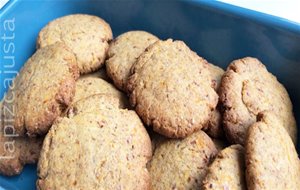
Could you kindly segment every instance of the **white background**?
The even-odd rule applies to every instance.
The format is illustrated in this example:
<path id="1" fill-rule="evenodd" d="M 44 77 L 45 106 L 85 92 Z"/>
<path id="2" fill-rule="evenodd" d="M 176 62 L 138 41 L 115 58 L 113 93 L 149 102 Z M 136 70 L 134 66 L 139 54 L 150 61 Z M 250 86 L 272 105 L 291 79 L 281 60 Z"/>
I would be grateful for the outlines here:
<path id="1" fill-rule="evenodd" d="M 300 23 L 300 0 L 218 0 L 220 1 L 232 4 L 261 12 L 277 16 L 296 22 Z"/>

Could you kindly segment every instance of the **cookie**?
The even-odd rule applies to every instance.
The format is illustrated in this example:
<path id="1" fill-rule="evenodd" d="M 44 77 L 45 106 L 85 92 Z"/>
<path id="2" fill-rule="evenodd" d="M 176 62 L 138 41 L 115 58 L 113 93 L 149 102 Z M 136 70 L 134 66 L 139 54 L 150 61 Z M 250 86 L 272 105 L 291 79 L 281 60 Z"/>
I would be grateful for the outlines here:
<path id="1" fill-rule="evenodd" d="M 39 157 L 40 150 L 42 146 L 43 139 L 42 137 L 36 138 L 21 137 L 17 137 L 12 134 L 8 132 L 2 132 L 1 130 L 0 137 L 0 157 L 1 155 L 0 164 L 0 174 L 10 176 L 16 175 L 20 174 L 25 164 L 33 164 L 37 162 Z"/>
<path id="2" fill-rule="evenodd" d="M 96 70 L 100 68 L 104 63 L 107 52 L 109 46 L 109 42 L 112 38 L 112 32 L 110 26 L 102 19 L 96 16 L 81 14 L 75 14 L 62 17 L 54 20 L 49 23 L 39 32 L 37 40 L 37 48 L 39 48 L 47 46 L 57 42 L 62 42 L 73 51 L 77 59 L 77 63 L 81 74 L 88 73 Z"/>
<path id="3" fill-rule="evenodd" d="M 146 168 L 146 164 L 152 156 L 150 139 L 141 121 L 134 111 L 127 110 L 118 108 L 118 100 L 112 96 L 102 95 L 95 95 L 75 103 L 73 110 L 77 110 L 77 112 L 68 113 L 68 116 L 60 119 L 53 125 L 46 137 L 43 146 L 38 166 L 38 174 L 37 189 L 41 190 L 46 189 L 150 189 L 150 177 Z"/>
<path id="4" fill-rule="evenodd" d="M 296 140 L 297 130 L 295 118 L 294 119 L 292 104 L 287 91 L 281 83 L 277 81 L 276 77 L 269 73 L 264 65 L 256 58 L 247 57 L 242 59 L 236 60 L 231 63 L 228 68 L 222 79 L 220 90 L 220 100 L 224 109 L 223 122 L 226 135 L 231 143 L 236 143 L 243 144 L 245 139 L 246 134 L 248 127 L 254 123 L 259 112 L 266 111 L 271 111 L 275 113 L 279 119 L 283 122 L 283 127 L 288 131 L 295 144 Z"/>
<path id="5" fill-rule="evenodd" d="M 179 189 L 199 189 L 207 171 L 207 167 L 212 159 L 217 153 L 217 151 L 214 144 L 210 138 L 201 130 L 196 132 L 184 139 L 171 139 L 160 144 L 155 150 L 152 160 L 151 160 L 148 168 L 151 176 L 152 186 L 152 190 Z"/>
<path id="6" fill-rule="evenodd" d="M 209 71 L 206 66 L 207 62 L 189 49 L 182 41 L 174 41 L 169 39 L 165 41 L 158 41 L 148 47 L 146 51 L 142 54 L 132 68 L 133 73 L 128 80 L 127 88 L 130 93 L 130 102 L 144 122 L 149 126 L 153 126 L 153 130 L 168 137 L 176 138 L 185 137 L 202 128 L 209 119 L 212 110 L 216 107 L 218 100 L 218 96 L 208 81 L 212 81 Z"/>
<path id="7" fill-rule="evenodd" d="M 263 112 L 258 115 L 257 122 L 250 126 L 245 142 L 246 156 L 245 154 L 246 162 L 246 177 L 247 185 L 249 190 L 280 189 L 299 189 L 300 185 L 300 162 L 293 142 L 283 125 L 281 120 L 274 114 L 270 112 Z"/>
<path id="8" fill-rule="evenodd" d="M 215 159 L 209 167 L 205 178 L 203 181 L 203 185 L 202 190 L 216 190 L 218 189 L 223 190 L 231 189 L 238 190 L 246 190 L 245 172 L 244 153 L 244 148 L 240 145 L 232 145 L 219 152 Z"/>
<path id="9" fill-rule="evenodd" d="M 20 136 L 24 136 L 26 133 L 30 136 L 42 135 L 47 133 L 53 122 L 71 103 L 75 92 L 75 80 L 78 78 L 79 74 L 74 54 L 64 45 L 61 43 L 58 43 L 39 49 L 25 64 L 18 75 L 17 75 L 12 86 L 8 91 L 4 99 L 3 106 L 1 112 L 1 128 L 8 127 Z"/>
<path id="10" fill-rule="evenodd" d="M 125 94 L 124 94 L 118 90 L 111 84 L 100 78 L 95 74 L 88 74 L 80 77 L 76 82 L 75 94 L 74 98 L 74 102 L 76 102 L 80 100 L 88 97 L 92 95 L 101 93 L 103 94 L 107 94 L 118 98 L 120 102 L 120 107 L 124 108 L 129 106 L 128 100 Z"/>
<path id="11" fill-rule="evenodd" d="M 147 32 L 143 31 L 129 31 L 117 37 L 110 45 L 108 52 L 108 58 L 106 61 L 107 74 L 113 81 L 116 86 L 120 89 L 124 91 L 126 90 L 126 86 L 128 78 L 130 74 L 130 70 L 132 66 L 136 61 L 139 56 L 144 52 L 147 47 L 157 41 L 158 39 L 157 37 Z"/>

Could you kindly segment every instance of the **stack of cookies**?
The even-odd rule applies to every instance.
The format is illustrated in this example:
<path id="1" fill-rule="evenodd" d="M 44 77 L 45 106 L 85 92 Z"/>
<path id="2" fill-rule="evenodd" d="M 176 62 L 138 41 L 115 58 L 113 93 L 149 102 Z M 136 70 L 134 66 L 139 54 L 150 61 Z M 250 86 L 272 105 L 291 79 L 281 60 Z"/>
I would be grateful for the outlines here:
<path id="1" fill-rule="evenodd" d="M 300 185 L 300 163 L 295 147 L 297 140 L 297 128 L 291 101 L 286 90 L 258 59 L 249 57 L 236 60 L 230 63 L 226 71 L 208 62 L 194 52 L 183 42 L 170 39 L 162 40 L 146 31 L 129 31 L 113 39 L 110 25 L 97 16 L 77 14 L 61 17 L 51 22 L 40 31 L 37 40 L 37 51 L 23 66 L 1 103 L 1 117 L 0 150 L 1 156 L 8 159 L 0 159 L 0 173 L 8 176 L 20 174 L 25 164 L 38 163 L 38 178 L 36 184 L 38 190 L 55 189 L 151 189 L 157 190 L 180 189 L 238 189 L 242 190 L 271 189 L 298 189 Z"/>

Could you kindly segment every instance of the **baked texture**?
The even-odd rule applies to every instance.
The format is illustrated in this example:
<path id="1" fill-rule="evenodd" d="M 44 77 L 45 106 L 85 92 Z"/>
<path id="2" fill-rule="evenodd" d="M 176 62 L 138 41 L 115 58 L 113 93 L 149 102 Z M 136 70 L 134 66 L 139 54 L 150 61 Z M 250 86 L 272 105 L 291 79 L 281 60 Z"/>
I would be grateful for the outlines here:
<path id="1" fill-rule="evenodd" d="M 224 129 L 229 142 L 243 144 L 245 139 L 246 133 L 249 126 L 255 123 L 257 114 L 264 111 L 273 111 L 283 123 L 283 127 L 288 131 L 294 143 L 296 142 L 297 131 L 296 122 L 293 113 L 292 103 L 286 90 L 282 84 L 278 82 L 275 76 L 268 72 L 265 66 L 256 58 L 247 57 L 245 58 L 233 61 L 228 67 L 226 72 L 223 77 L 220 89 L 220 100 L 224 110 L 223 119 Z"/>
<path id="2" fill-rule="evenodd" d="M 102 19 L 96 16 L 81 14 L 74 14 L 55 19 L 47 24 L 39 33 L 37 40 L 37 48 L 39 48 L 47 46 L 57 42 L 62 42 L 73 51 L 77 59 L 77 63 L 81 74 L 88 73 L 96 70 L 100 68 L 104 63 L 107 52 L 109 46 L 109 42 L 112 38 L 112 32 L 110 26 Z"/>
<path id="3" fill-rule="evenodd" d="M 212 110 L 216 107 L 218 100 L 218 96 L 212 87 L 212 84 L 206 81 L 211 81 L 211 77 L 208 69 L 206 60 L 199 57 L 196 53 L 191 51 L 182 41 L 174 41 L 169 39 L 165 41 L 158 41 L 148 47 L 146 51 L 142 54 L 132 68 L 133 73 L 128 80 L 127 88 L 130 93 L 130 102 L 146 125 L 153 126 L 154 131 L 171 138 L 176 138 L 185 137 L 202 128 L 209 119 Z"/>
<path id="4" fill-rule="evenodd" d="M 42 137 L 37 138 L 19 137 L 6 137 L 5 138 L 4 133 L 0 133 L 1 137 L 0 138 L 0 152 L 1 156 L 0 163 L 0 173 L 3 175 L 10 176 L 17 175 L 21 173 L 25 164 L 32 164 L 37 163 L 42 145 L 43 141 Z M 10 134 L 5 134 L 8 135 Z"/>
<path id="5" fill-rule="evenodd" d="M 146 164 L 152 156 L 150 139 L 141 121 L 134 111 L 119 109 L 117 99 L 111 96 L 103 95 L 95 95 L 77 102 L 74 106 L 73 112 L 69 112 L 67 117 L 59 119 L 52 127 L 45 139 L 38 165 L 38 174 L 37 189 L 41 190 L 46 189 L 75 189 L 150 189 L 150 177 L 146 168 Z"/>
<path id="6" fill-rule="evenodd" d="M 294 145 L 289 135 L 283 126 L 282 121 L 278 119 L 276 115 L 271 112 L 263 112 L 258 115 L 258 121 L 249 128 L 245 144 L 246 154 L 246 178 L 248 190 L 268 190 L 266 189 L 279 190 L 285 189 L 294 190 L 299 189 L 300 185 L 300 162 Z"/>
<path id="7" fill-rule="evenodd" d="M 245 164 L 244 153 L 245 155 L 244 148 L 240 145 L 232 145 L 219 152 L 215 159 L 209 167 L 207 174 L 204 180 L 203 179 L 203 184 L 202 189 L 205 190 L 247 190 L 245 178 Z"/>
<path id="8" fill-rule="evenodd" d="M 222 124 L 222 115 L 220 111 L 220 107 L 218 105 L 213 112 L 212 112 L 209 120 L 205 126 L 204 124 L 203 130 L 210 136 L 214 138 L 223 138 L 224 136 L 224 132 Z M 208 63 L 208 68 L 210 72 L 212 79 L 212 84 L 216 92 L 218 92 L 221 84 L 221 80 L 224 73 L 224 70 L 221 68 L 212 64 Z"/>
<path id="9" fill-rule="evenodd" d="M 98 77 L 98 74 L 88 74 L 80 77 L 76 82 L 75 94 L 74 98 L 74 102 L 76 102 L 80 100 L 88 97 L 95 94 L 107 94 L 115 97 L 118 98 L 118 99 L 120 103 L 120 107 L 125 108 L 125 107 L 129 108 L 129 104 L 128 99 L 125 94 L 124 94 L 117 89 L 111 84 L 106 81 L 105 80 Z"/>
<path id="10" fill-rule="evenodd" d="M 201 185 L 202 181 L 206 174 L 208 165 L 217 153 L 215 146 L 211 139 L 202 130 L 196 132 L 184 139 L 172 139 L 165 141 L 157 146 L 154 153 L 153 157 L 148 166 L 151 177 L 153 190 L 178 189 L 199 189 Z"/>
<path id="11" fill-rule="evenodd" d="M 35 138 L 21 137 L 17 136 L 11 128 L 6 127 L 1 129 L 0 134 L 0 157 L 1 155 L 0 164 L 0 174 L 10 176 L 20 174 L 25 164 L 32 164 L 37 162 L 42 144 L 43 140 L 43 137 Z M 2 108 L 2 100 L 0 103 L 0 108 Z"/>
<path id="12" fill-rule="evenodd" d="M 71 104 L 75 91 L 75 80 L 78 78 L 79 74 L 74 54 L 62 43 L 58 43 L 39 49 L 25 64 L 14 80 L 12 87 L 8 91 L 4 99 L 1 111 L 1 128 L 12 125 L 16 133 L 20 136 L 25 136 L 26 132 L 29 136 L 43 135 L 47 132 L 56 118 Z"/>
<path id="13" fill-rule="evenodd" d="M 124 33 L 119 36 L 115 39 L 113 41 L 110 45 L 108 52 L 108 58 L 106 61 L 106 67 L 108 76 L 112 79 L 117 88 L 122 89 L 120 90 L 126 91 L 126 86 L 128 78 L 130 74 L 130 70 L 132 66 L 136 61 L 140 55 L 144 52 L 147 47 L 157 41 L 158 39 L 157 37 L 147 32 L 143 31 L 131 31 Z"/>

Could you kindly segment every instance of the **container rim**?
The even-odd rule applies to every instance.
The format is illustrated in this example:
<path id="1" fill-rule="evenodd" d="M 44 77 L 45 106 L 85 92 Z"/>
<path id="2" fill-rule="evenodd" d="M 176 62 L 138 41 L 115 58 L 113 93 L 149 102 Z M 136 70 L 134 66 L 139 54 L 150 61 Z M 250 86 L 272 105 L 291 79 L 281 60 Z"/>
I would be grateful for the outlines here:
<path id="1" fill-rule="evenodd" d="M 276 16 L 271 15 L 253 10 L 223 2 L 222 2 L 215 0 L 177 0 L 179 1 L 189 3 L 196 6 L 200 6 L 204 7 L 213 11 L 217 10 L 222 11 L 222 14 L 230 14 L 238 17 L 245 18 L 249 19 L 255 22 L 266 25 L 272 27 L 279 27 L 279 28 L 300 34 L 300 23 L 295 22 L 287 19 Z M 4 15 L 18 3 L 23 1 L 24 2 L 26 1 L 22 0 L 9 0 L 0 10 L 0 18 L 3 18 Z M 63 0 L 66 1 L 72 2 L 77 1 L 84 1 L 82 0 Z M 154 2 L 158 3 L 161 1 L 157 0 Z M 33 1 L 42 1 L 40 0 L 30 0 Z M 53 0 L 56 1 L 60 1 L 58 0 Z M 91 0 L 94 1 L 98 1 L 96 0 Z"/>
<path id="2" fill-rule="evenodd" d="M 181 1 L 192 4 L 196 6 L 201 6 L 213 11 L 218 10 L 223 12 L 221 13 L 226 15 L 230 14 L 241 18 L 245 18 L 260 24 L 263 24 L 268 26 L 282 29 L 299 34 L 300 34 L 300 23 L 283 18 L 265 13 L 260 12 L 246 8 L 215 0 L 181 0 Z"/>

